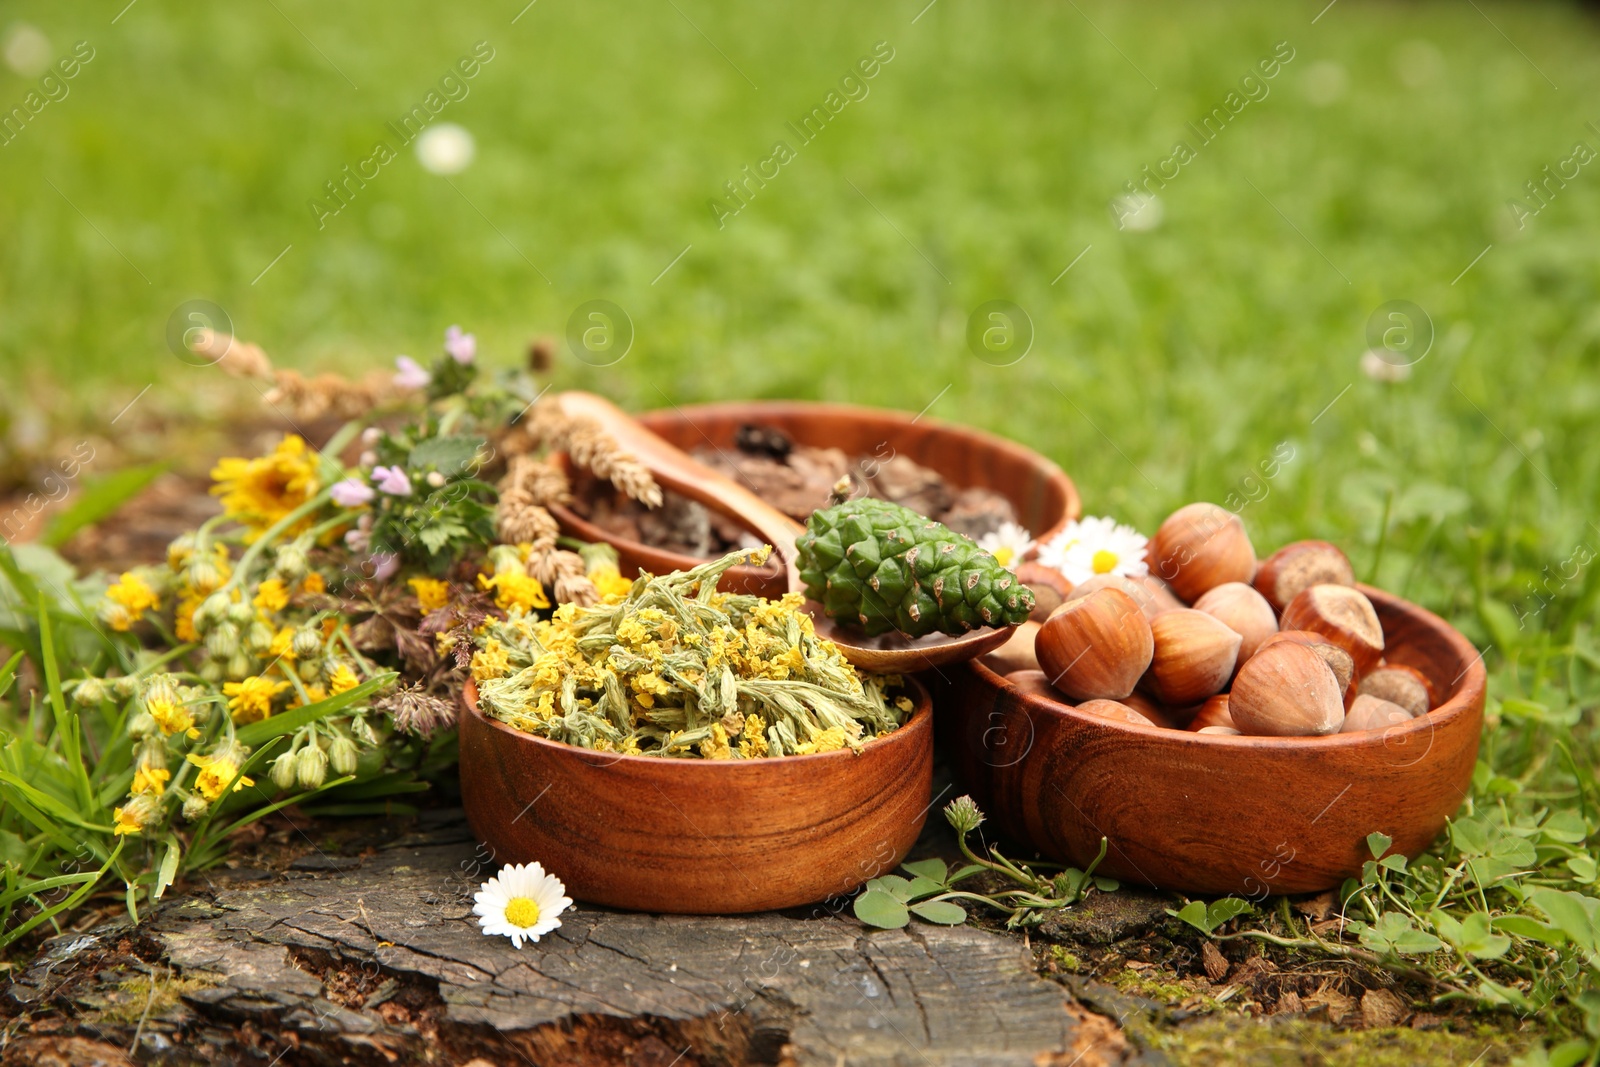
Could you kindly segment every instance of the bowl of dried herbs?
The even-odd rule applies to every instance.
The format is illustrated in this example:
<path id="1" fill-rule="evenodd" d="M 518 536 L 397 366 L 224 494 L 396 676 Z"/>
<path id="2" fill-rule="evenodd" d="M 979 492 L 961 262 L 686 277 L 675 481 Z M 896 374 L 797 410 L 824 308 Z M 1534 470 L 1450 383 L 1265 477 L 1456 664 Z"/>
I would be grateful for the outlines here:
<path id="1" fill-rule="evenodd" d="M 473 829 L 503 863 L 539 860 L 578 900 L 657 913 L 735 913 L 796 906 L 841 894 L 894 867 L 914 843 L 926 814 L 931 784 L 932 718 L 928 692 L 913 678 L 860 672 L 814 630 L 799 593 L 776 599 L 719 591 L 717 582 L 732 566 L 764 564 L 766 552 L 732 552 L 715 561 L 661 576 L 644 575 L 591 606 L 561 605 L 548 619 L 518 612 L 486 621 L 477 636 L 461 715 L 460 754 L 463 801 Z"/>

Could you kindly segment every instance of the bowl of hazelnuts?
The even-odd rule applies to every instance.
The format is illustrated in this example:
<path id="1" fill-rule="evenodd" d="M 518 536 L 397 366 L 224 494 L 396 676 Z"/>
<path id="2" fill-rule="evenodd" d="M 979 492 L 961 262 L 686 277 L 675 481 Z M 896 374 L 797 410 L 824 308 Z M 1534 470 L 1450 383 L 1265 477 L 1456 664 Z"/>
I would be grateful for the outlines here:
<path id="1" fill-rule="evenodd" d="M 1260 561 L 1237 513 L 1201 502 L 1181 508 L 1165 521 L 1146 547 L 1146 577 L 1096 576 L 1073 587 L 1059 575 L 1023 574 L 1035 588 L 1052 583 L 1056 607 L 1000 650 L 963 668 L 957 684 L 956 762 L 962 782 L 1002 831 L 1053 859 L 1083 866 L 1108 844 L 1101 870 L 1120 879 L 1190 892 L 1246 896 L 1322 891 L 1360 873 L 1374 831 L 1392 838 L 1392 851 L 1414 858 L 1429 845 L 1466 796 L 1476 760 L 1485 695 L 1485 672 L 1479 652 L 1446 622 L 1416 605 L 1356 581 L 1348 557 L 1327 541 L 1295 541 Z"/>

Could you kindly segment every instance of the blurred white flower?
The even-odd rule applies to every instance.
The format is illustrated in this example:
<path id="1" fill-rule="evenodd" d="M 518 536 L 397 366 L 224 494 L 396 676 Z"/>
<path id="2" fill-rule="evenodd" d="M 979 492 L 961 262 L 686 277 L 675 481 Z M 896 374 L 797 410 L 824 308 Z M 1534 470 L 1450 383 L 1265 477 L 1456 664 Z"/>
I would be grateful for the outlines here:
<path id="1" fill-rule="evenodd" d="M 1363 373 L 1370 379 L 1383 382 L 1398 382 L 1406 380 L 1411 376 L 1411 364 L 1392 362 L 1377 350 L 1369 350 L 1361 356 L 1360 366 Z"/>
<path id="2" fill-rule="evenodd" d="M 465 128 L 453 123 L 439 123 L 426 129 L 416 140 L 415 151 L 422 166 L 432 173 L 446 175 L 459 173 L 471 164 L 475 154 L 475 143 L 473 137 Z"/>
<path id="3" fill-rule="evenodd" d="M 42 75 L 51 66 L 51 45 L 44 33 L 36 27 L 27 23 L 18 23 L 7 33 L 3 49 L 5 64 L 17 75 L 29 79 Z"/>
<path id="4" fill-rule="evenodd" d="M 1308 101 L 1315 106 L 1326 107 L 1335 103 L 1344 96 L 1348 86 L 1348 78 L 1345 67 L 1336 61 L 1322 60 L 1310 65 L 1305 71 L 1303 89 Z"/>
<path id="5" fill-rule="evenodd" d="M 1109 517 L 1089 517 L 1069 523 L 1058 535 L 1039 545 L 1038 562 L 1059 571 L 1076 586 L 1098 575 L 1109 574 L 1132 578 L 1145 576 L 1149 571 L 1145 558 L 1147 539 L 1130 526 L 1119 524 Z"/>
<path id="6" fill-rule="evenodd" d="M 978 546 L 992 555 L 1002 566 L 1015 571 L 1034 544 L 1030 532 L 1016 522 L 1002 522 L 998 530 L 982 535 L 977 542 Z"/>
<path id="7" fill-rule="evenodd" d="M 1115 198 L 1112 202 L 1112 209 L 1118 229 L 1139 232 L 1151 231 L 1160 224 L 1164 215 L 1164 207 L 1159 198 L 1152 194 L 1140 193 Z"/>

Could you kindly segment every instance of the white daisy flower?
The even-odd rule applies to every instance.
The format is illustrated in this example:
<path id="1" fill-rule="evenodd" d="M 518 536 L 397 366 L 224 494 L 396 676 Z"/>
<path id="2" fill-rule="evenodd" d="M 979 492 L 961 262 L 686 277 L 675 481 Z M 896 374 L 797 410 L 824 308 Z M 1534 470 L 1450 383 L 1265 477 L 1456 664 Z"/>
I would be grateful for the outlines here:
<path id="1" fill-rule="evenodd" d="M 1006 521 L 1001 524 L 999 529 L 982 535 L 977 542 L 978 546 L 992 555 L 1002 566 L 1015 571 L 1035 544 L 1029 531 L 1017 523 Z"/>
<path id="2" fill-rule="evenodd" d="M 545 934 L 562 925 L 558 916 L 574 902 L 564 894 L 565 886 L 558 878 L 546 873 L 539 862 L 523 865 L 510 865 L 502 868 L 497 876 L 489 879 L 475 896 L 474 911 L 486 936 L 504 935 L 510 938 L 519 950 L 524 939 L 536 942 Z"/>
<path id="3" fill-rule="evenodd" d="M 1145 576 L 1148 572 L 1145 556 L 1147 539 L 1131 527 L 1117 523 L 1109 517 L 1089 517 L 1070 523 L 1054 537 L 1040 545 L 1038 561 L 1057 570 L 1076 586 L 1097 575 L 1110 574 L 1131 578 Z"/>

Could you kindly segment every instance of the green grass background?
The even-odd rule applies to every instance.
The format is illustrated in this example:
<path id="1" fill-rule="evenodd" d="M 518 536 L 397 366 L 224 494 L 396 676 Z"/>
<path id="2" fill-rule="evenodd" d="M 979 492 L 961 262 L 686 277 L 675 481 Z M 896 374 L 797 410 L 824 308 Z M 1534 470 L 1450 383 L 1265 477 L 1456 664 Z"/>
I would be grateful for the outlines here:
<path id="1" fill-rule="evenodd" d="M 557 377 L 639 407 L 726 397 L 816 397 L 921 410 L 1006 433 L 1054 457 L 1079 481 L 1087 508 L 1151 527 L 1172 507 L 1196 496 L 1220 500 L 1286 441 L 1296 456 L 1243 513 L 1264 550 L 1297 535 L 1344 543 L 1364 574 L 1453 615 L 1485 642 L 1484 602 L 1537 610 L 1525 586 L 1584 546 L 1599 551 L 1600 161 L 1592 163 L 1519 231 L 1505 202 L 1582 140 L 1599 151 L 1600 19 L 1593 9 L 1553 3 L 1107 3 L 715 3 L 705 0 L 435 4 L 250 0 L 224 5 L 23 0 L 0 6 L 0 25 L 33 22 L 62 54 L 87 39 L 97 57 L 0 155 L 0 358 L 13 422 L 42 375 L 88 406 L 48 414 L 104 421 L 144 383 L 181 397 L 218 372 L 184 366 L 165 349 L 166 318 L 184 299 L 209 298 L 284 365 L 355 368 L 432 352 L 450 322 L 477 331 L 485 361 L 513 363 L 534 333 L 559 333 L 578 303 L 604 297 L 627 309 L 637 334 L 626 360 L 601 370 L 567 359 Z M 474 133 L 478 160 L 451 183 L 422 169 L 408 148 L 321 231 L 306 204 L 480 40 L 496 55 L 443 116 Z M 1296 57 L 1161 195 L 1165 218 L 1150 232 L 1118 231 L 1107 204 L 1283 40 Z M 1426 309 L 1438 339 L 1405 383 L 1371 382 L 1358 369 L 1369 316 L 1395 298 Z M 965 345 L 968 314 L 991 298 L 1017 302 L 1037 329 L 1031 353 L 1008 368 L 984 364 Z M 814 106 L 881 40 L 896 56 L 814 143 L 802 147 L 784 124 Z M 799 156 L 722 229 L 706 204 L 782 138 Z M 1589 609 L 1583 567 L 1534 621 Z M 2 72 L 0 106 L 21 102 L 31 83 Z"/>

